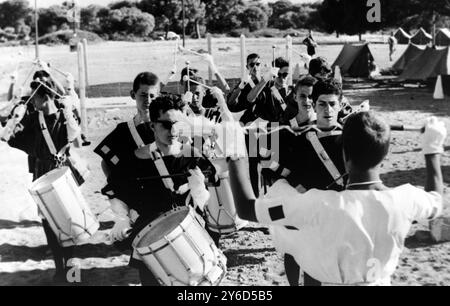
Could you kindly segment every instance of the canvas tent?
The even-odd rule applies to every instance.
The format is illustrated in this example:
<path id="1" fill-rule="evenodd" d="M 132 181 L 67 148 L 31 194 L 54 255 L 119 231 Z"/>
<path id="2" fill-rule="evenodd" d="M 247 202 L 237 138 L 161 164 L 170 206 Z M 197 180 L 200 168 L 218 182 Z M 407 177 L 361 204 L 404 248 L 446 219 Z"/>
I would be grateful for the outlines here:
<path id="1" fill-rule="evenodd" d="M 450 75 L 450 56 L 449 47 L 441 48 L 436 48 L 426 47 L 426 49 L 417 57 L 409 63 L 403 72 L 399 77 L 399 79 L 406 80 L 426 80 L 430 78 L 434 78 L 440 75 Z"/>
<path id="2" fill-rule="evenodd" d="M 400 28 L 395 32 L 394 36 L 397 40 L 398 44 L 409 44 L 412 36 L 410 35 L 401 28 Z"/>
<path id="3" fill-rule="evenodd" d="M 425 46 L 420 46 L 412 44 L 409 44 L 407 48 L 400 58 L 396 61 L 392 68 L 397 71 L 399 72 L 403 72 L 410 62 L 414 61 L 414 60 L 422 54 L 426 48 Z"/>
<path id="4" fill-rule="evenodd" d="M 450 30 L 445 28 L 440 28 L 442 29 L 439 29 L 436 35 L 436 45 L 439 46 L 450 46 Z"/>
<path id="5" fill-rule="evenodd" d="M 411 43 L 418 45 L 426 45 L 431 42 L 432 38 L 432 36 L 426 32 L 423 28 L 420 28 L 416 33 L 411 39 Z"/>
<path id="6" fill-rule="evenodd" d="M 332 66 L 334 68 L 339 65 L 342 75 L 346 76 L 355 77 L 368 77 L 371 71 L 370 64 L 374 62 L 374 58 L 369 48 L 369 44 L 357 45 L 345 44 L 341 52 Z"/>

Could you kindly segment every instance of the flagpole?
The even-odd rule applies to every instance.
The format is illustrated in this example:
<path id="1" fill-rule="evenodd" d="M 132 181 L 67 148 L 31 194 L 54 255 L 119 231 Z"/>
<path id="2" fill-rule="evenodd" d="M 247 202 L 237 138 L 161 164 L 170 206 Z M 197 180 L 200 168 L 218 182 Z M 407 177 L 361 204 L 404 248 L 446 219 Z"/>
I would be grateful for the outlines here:
<path id="1" fill-rule="evenodd" d="M 38 40 L 39 36 L 38 29 L 38 15 L 37 0 L 35 0 L 35 51 L 36 59 L 39 59 L 39 44 Z"/>

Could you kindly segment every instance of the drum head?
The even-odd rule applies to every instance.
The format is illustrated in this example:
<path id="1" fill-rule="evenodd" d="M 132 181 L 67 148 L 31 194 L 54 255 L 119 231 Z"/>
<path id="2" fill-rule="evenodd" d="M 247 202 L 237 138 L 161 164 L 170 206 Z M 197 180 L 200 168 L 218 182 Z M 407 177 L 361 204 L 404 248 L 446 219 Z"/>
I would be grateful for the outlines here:
<path id="1" fill-rule="evenodd" d="M 172 211 L 157 219 L 144 229 L 144 231 L 147 231 L 135 247 L 137 248 L 150 246 L 152 244 L 161 240 L 168 235 L 184 221 L 186 217 L 189 213 L 189 209 L 182 209 L 180 210 Z"/>
<path id="2" fill-rule="evenodd" d="M 64 167 L 62 168 L 54 169 L 33 183 L 30 188 L 30 191 L 37 191 L 49 186 L 52 183 L 58 180 L 62 177 L 65 176 L 69 169 L 68 167 Z"/>

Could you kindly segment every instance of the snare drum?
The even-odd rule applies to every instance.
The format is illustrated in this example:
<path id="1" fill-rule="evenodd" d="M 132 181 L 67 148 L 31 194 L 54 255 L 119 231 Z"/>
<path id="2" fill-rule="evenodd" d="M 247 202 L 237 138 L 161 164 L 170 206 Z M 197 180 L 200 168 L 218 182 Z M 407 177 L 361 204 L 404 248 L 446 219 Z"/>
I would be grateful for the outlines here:
<path id="1" fill-rule="evenodd" d="M 172 286 L 217 286 L 226 274 L 226 258 L 216 246 L 211 238 L 198 220 L 199 216 L 190 207 L 182 207 L 173 210 L 159 217 L 139 233 L 134 240 L 132 245 L 135 252 L 153 274 L 161 285 Z"/>
<path id="2" fill-rule="evenodd" d="M 51 171 L 33 183 L 29 189 L 31 195 L 43 215 L 56 235 L 58 239 L 59 244 L 64 247 L 76 245 L 86 241 L 98 230 L 99 224 L 86 202 L 68 167 L 63 167 Z"/>
<path id="3" fill-rule="evenodd" d="M 205 209 L 207 220 L 207 227 L 212 231 L 224 235 L 230 234 L 237 231 L 248 223 L 238 218 L 229 179 L 228 166 L 226 160 L 222 158 L 222 159 L 211 160 L 216 169 L 220 181 L 220 185 L 216 187 L 209 187 L 210 199 Z"/>

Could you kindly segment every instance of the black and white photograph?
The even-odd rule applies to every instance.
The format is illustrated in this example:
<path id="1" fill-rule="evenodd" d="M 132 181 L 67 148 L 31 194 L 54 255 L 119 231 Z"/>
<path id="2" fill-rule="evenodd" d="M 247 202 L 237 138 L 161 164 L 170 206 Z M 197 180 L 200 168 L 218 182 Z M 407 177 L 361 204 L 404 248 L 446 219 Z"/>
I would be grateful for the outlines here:
<path id="1" fill-rule="evenodd" d="M 105 287 L 154 286 L 179 287 L 167 302 L 272 301 L 283 297 L 275 288 L 306 286 L 450 286 L 450 72 L 450 0 L 0 0 L 0 287 L 32 286 Z"/>

